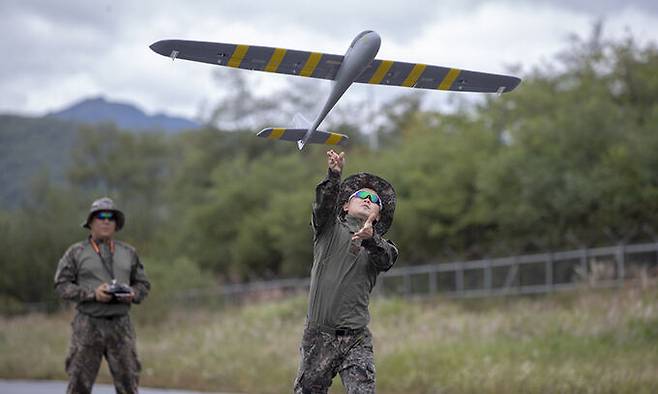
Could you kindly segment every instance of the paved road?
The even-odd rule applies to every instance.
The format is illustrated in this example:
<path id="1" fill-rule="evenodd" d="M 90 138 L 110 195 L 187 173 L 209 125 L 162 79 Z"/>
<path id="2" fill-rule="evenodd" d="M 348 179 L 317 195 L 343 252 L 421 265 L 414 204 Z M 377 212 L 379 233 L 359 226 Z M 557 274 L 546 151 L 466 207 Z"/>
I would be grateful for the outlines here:
<path id="1" fill-rule="evenodd" d="M 38 381 L 16 380 L 4 380 L 0 379 L 0 393 L 5 394 L 41 394 L 64 393 L 66 392 L 67 383 L 62 381 Z M 199 392 L 172 390 L 149 388 L 140 388 L 140 394 L 203 394 Z M 115 394 L 114 386 L 105 384 L 94 384 L 93 394 Z"/>

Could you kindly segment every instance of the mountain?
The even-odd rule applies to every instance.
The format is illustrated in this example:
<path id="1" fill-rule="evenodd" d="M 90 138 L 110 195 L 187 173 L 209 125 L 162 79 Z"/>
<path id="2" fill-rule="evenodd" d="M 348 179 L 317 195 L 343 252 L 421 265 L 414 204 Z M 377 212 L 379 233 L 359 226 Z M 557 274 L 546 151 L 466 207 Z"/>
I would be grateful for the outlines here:
<path id="1" fill-rule="evenodd" d="M 114 122 L 121 129 L 140 131 L 165 131 L 171 133 L 189 129 L 199 128 L 199 124 L 195 122 L 184 118 L 171 116 L 163 114 L 148 115 L 136 106 L 125 103 L 111 102 L 102 97 L 85 99 L 59 111 L 51 113 L 45 116 L 61 120 L 86 123 Z"/>
<path id="2" fill-rule="evenodd" d="M 94 124 L 104 122 L 112 122 L 119 128 L 129 132 L 160 132 L 171 134 L 185 130 L 199 128 L 198 124 L 189 120 L 160 114 L 152 116 L 146 114 L 138 108 L 130 104 L 110 102 L 101 97 L 81 101 L 69 107 L 42 117 L 33 117 L 10 114 L 0 114 L 0 210 L 15 208 L 29 195 L 38 177 L 46 178 L 54 184 L 62 184 L 66 179 L 66 172 L 71 163 L 71 152 L 77 140 L 81 124 Z"/>

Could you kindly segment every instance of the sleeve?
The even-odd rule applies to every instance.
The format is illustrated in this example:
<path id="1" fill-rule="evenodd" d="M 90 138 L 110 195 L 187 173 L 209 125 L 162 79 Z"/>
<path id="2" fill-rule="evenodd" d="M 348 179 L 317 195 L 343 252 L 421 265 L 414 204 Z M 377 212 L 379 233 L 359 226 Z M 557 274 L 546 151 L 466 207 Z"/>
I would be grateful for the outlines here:
<path id="1" fill-rule="evenodd" d="M 368 254 L 370 263 L 379 271 L 382 272 L 388 271 L 394 264 L 398 257 L 398 250 L 394 243 L 383 238 L 376 233 L 375 233 L 372 238 L 363 240 L 361 245 L 365 248 Z"/>
<path id="2" fill-rule="evenodd" d="M 71 246 L 60 260 L 55 274 L 54 281 L 55 290 L 59 297 L 65 300 L 74 302 L 95 301 L 95 293 L 94 289 L 91 290 L 85 289 L 77 284 L 78 269 L 77 258 L 80 248 L 75 246 Z"/>
<path id="3" fill-rule="evenodd" d="M 138 253 L 134 253 L 133 263 L 131 269 L 130 286 L 134 289 L 135 295 L 133 299 L 133 303 L 138 304 L 142 302 L 146 298 L 149 293 L 151 286 L 143 266 L 137 254 Z"/>
<path id="4" fill-rule="evenodd" d="M 312 225 L 315 236 L 319 235 L 324 228 L 335 221 L 335 214 L 336 205 L 340 189 L 340 182 L 341 178 L 340 173 L 329 170 L 327 176 L 316 188 L 315 200 L 313 204 Z"/>

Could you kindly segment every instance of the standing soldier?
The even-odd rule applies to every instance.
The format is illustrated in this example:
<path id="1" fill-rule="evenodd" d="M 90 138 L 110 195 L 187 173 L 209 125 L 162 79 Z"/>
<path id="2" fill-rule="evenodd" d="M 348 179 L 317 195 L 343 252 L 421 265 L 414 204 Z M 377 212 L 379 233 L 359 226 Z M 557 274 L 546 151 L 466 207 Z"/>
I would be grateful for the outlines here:
<path id="1" fill-rule="evenodd" d="M 328 154 L 328 175 L 317 187 L 313 207 L 312 226 L 314 234 L 314 259 L 312 268 L 307 319 L 301 346 L 301 361 L 294 385 L 294 393 L 326 393 L 335 375 L 339 373 L 347 393 L 375 393 L 375 368 L 371 333 L 367 327 L 369 320 L 369 295 L 375 284 L 377 275 L 391 268 L 399 254 L 393 243 L 382 238 L 392 223 L 396 202 L 395 192 L 392 186 L 382 178 L 366 173 L 355 174 L 340 182 L 345 153 L 338 154 L 331 149 Z"/>
<path id="2" fill-rule="evenodd" d="M 135 250 L 131 245 L 113 239 L 114 233 L 125 225 L 125 216 L 114 204 L 110 198 L 104 197 L 93 202 L 86 221 L 81 224 L 91 232 L 88 238 L 69 247 L 59 262 L 54 280 L 56 292 L 63 299 L 77 303 L 77 312 L 72 323 L 72 333 L 69 352 L 65 365 L 69 380 L 67 393 L 91 393 L 103 355 L 108 363 L 117 393 L 137 393 L 141 366 L 136 353 L 136 337 L 129 315 L 131 303 L 139 303 L 148 295 L 150 284 Z"/>

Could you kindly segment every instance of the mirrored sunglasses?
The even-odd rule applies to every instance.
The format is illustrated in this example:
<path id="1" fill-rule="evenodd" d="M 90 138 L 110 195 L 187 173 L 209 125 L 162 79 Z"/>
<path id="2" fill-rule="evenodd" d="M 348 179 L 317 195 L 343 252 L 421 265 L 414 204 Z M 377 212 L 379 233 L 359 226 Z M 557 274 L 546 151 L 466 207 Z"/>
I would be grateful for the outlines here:
<path id="1" fill-rule="evenodd" d="M 114 212 L 102 211 L 95 214 L 95 217 L 100 220 L 103 220 L 108 219 L 106 220 L 114 221 L 116 218 Z"/>
<path id="2" fill-rule="evenodd" d="M 353 197 L 357 197 L 364 200 L 368 199 L 373 203 L 378 204 L 381 210 L 382 208 L 382 204 L 381 200 L 378 195 L 372 192 L 365 190 L 360 190 L 352 194 L 348 200 L 352 198 Z"/>

